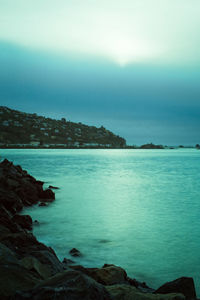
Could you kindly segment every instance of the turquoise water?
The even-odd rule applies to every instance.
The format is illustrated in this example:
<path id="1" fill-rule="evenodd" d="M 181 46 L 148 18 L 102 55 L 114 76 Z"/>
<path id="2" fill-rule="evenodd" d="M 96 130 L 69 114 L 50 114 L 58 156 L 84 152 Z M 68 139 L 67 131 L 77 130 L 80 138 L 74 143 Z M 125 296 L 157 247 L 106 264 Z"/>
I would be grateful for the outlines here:
<path id="1" fill-rule="evenodd" d="M 86 266 L 100 266 L 106 263 L 112 263 L 121 266 L 126 269 L 129 276 L 134 277 L 156 288 L 163 283 L 181 276 L 190 276 L 194 277 L 197 290 L 199 291 L 200 265 L 200 151 L 193 149 L 164 150 L 73 150 L 0 150 L 1 159 L 5 157 L 22 166 L 38 179 L 45 181 L 47 186 L 51 184 L 61 188 L 56 193 L 56 201 L 47 207 L 33 207 L 26 209 L 25 213 L 29 213 L 33 218 L 39 221 L 40 225 L 34 227 L 34 232 L 39 240 L 54 248 L 59 258 L 69 257 L 68 251 L 74 247 L 78 248 L 84 255 L 77 261 Z"/>

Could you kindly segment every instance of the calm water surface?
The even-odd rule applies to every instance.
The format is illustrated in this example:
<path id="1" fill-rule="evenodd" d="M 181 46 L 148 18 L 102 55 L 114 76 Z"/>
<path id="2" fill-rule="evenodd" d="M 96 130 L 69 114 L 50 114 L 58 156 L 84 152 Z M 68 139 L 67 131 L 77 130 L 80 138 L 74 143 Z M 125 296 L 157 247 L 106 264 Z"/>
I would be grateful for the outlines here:
<path id="1" fill-rule="evenodd" d="M 61 188 L 56 193 L 56 201 L 47 207 L 32 207 L 24 210 L 41 223 L 34 227 L 34 232 L 39 240 L 54 248 L 59 258 L 69 257 L 68 251 L 74 247 L 78 248 L 84 255 L 78 262 L 86 266 L 100 266 L 106 263 L 112 263 L 121 266 L 127 270 L 129 276 L 135 277 L 155 288 L 167 281 L 182 276 L 192 276 L 195 280 L 196 287 L 199 293 L 200 280 L 200 151 L 193 149 L 167 150 L 11 150 L 4 150 L 0 149 L 1 158 L 5 157 L 20 165 L 38 179 L 45 181 L 47 186 L 51 184 Z"/>

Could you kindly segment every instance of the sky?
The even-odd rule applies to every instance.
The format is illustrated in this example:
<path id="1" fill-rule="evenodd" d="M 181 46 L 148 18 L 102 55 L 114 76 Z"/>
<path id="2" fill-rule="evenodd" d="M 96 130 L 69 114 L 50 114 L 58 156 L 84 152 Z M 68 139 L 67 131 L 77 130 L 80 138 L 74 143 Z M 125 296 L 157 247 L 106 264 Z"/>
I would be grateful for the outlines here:
<path id="1" fill-rule="evenodd" d="M 170 145 L 188 145 L 200 143 L 200 0 L 194 0 L 100 0 L 14 0 L 0 0 L 0 105 L 28 112 L 34 112 L 59 119 L 65 117 L 69 120 L 97 126 L 102 125 L 125 138 L 129 144 L 141 144 L 149 142 Z"/>

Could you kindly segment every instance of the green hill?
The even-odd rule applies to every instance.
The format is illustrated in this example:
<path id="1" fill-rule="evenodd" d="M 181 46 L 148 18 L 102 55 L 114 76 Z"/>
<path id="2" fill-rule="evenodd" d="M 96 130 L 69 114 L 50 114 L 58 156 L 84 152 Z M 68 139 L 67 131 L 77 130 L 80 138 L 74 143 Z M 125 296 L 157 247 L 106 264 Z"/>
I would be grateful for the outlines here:
<path id="1" fill-rule="evenodd" d="M 57 120 L 33 114 L 25 113 L 2 106 L 0 106 L 0 147 L 48 147 L 53 147 L 74 148 L 78 147 L 85 148 L 122 148 L 126 146 L 126 141 L 125 139 L 114 134 L 102 126 L 99 128 L 92 126 L 85 125 L 81 123 L 76 123 L 68 121 L 64 118 Z"/>

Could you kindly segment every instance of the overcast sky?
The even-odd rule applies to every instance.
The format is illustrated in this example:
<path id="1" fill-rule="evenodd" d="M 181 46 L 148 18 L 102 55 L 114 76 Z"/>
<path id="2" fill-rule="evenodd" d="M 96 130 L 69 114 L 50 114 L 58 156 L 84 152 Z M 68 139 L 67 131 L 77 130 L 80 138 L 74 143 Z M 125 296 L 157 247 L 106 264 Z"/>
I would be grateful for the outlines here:
<path id="1" fill-rule="evenodd" d="M 109 0 L 105 1 L 83 0 L 0 0 L 0 104 L 28 112 L 34 112 L 58 118 L 64 116 L 73 121 L 79 121 L 99 126 L 103 125 L 126 138 L 129 144 L 138 144 L 149 142 L 168 144 L 193 144 L 200 143 L 200 0 Z"/>

